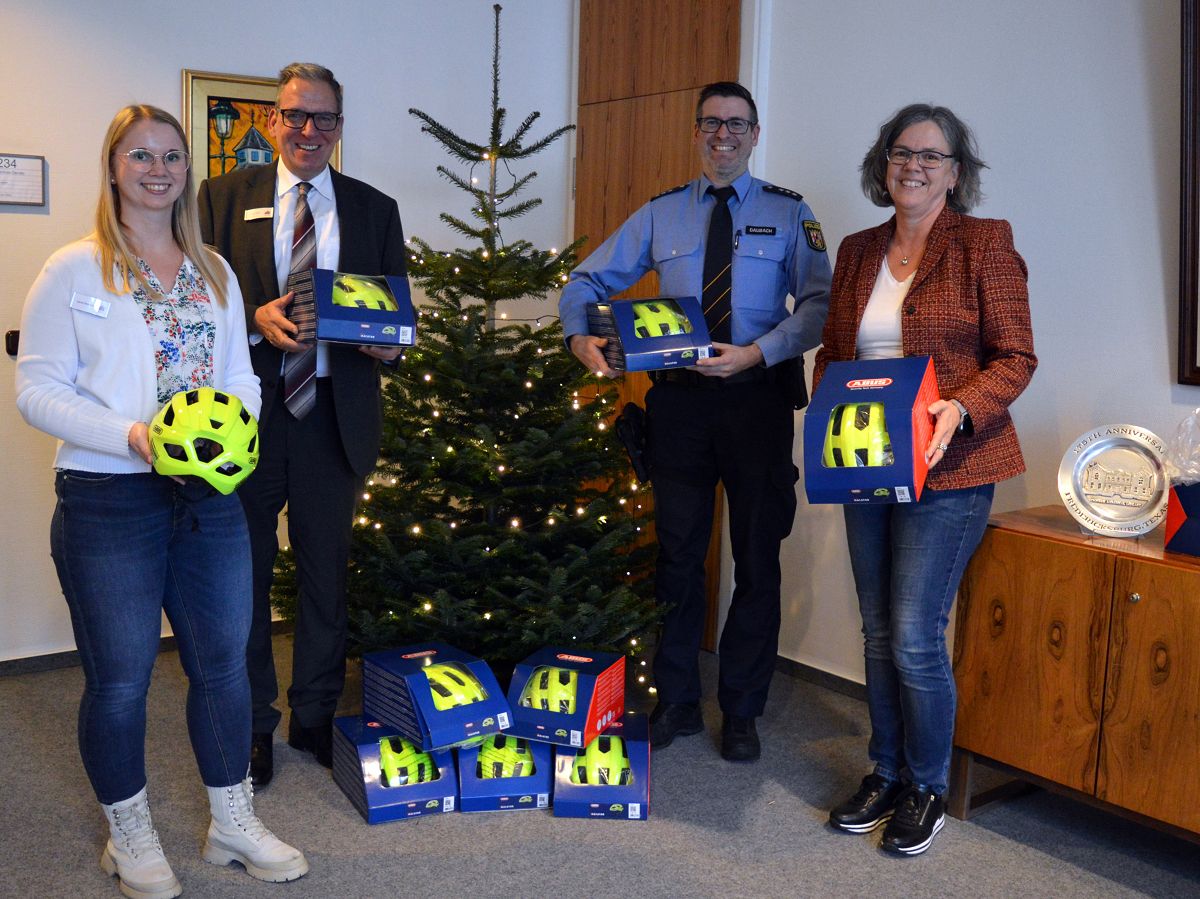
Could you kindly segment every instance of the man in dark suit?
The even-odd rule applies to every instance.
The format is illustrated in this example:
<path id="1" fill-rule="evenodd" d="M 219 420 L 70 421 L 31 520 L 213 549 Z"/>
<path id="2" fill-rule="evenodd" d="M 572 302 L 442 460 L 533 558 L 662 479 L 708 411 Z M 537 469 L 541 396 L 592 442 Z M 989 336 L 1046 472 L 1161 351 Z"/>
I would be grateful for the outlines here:
<path id="1" fill-rule="evenodd" d="M 242 169 L 202 183 L 198 195 L 203 238 L 227 258 L 238 278 L 245 303 L 253 366 L 262 386 L 259 467 L 239 490 L 250 530 L 254 569 L 254 616 L 247 656 L 253 703 L 251 775 L 261 789 L 273 776 L 272 734 L 282 715 L 273 705 L 278 693 L 272 653 L 270 591 L 276 554 L 278 514 L 287 503 L 289 539 L 296 558 L 298 585 L 288 741 L 295 749 L 312 752 L 320 763 L 331 767 L 331 723 L 344 683 L 347 620 L 345 586 L 354 507 L 362 482 L 377 462 L 381 428 L 379 362 L 394 359 L 399 349 L 318 343 L 314 379 L 298 390 L 290 370 L 311 341 L 298 342 L 301 313 L 288 308 L 294 296 L 285 290 L 289 271 L 310 266 L 360 274 L 406 275 L 404 244 L 397 203 L 371 186 L 331 170 L 328 163 L 342 131 L 342 88 L 328 68 L 295 62 L 281 70 L 276 104 L 267 123 L 281 155 L 278 165 Z"/>

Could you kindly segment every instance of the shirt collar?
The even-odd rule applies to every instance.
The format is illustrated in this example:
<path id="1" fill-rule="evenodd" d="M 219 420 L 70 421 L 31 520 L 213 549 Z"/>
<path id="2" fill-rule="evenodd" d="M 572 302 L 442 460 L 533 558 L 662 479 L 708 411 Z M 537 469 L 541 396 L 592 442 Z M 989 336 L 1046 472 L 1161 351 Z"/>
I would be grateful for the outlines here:
<path id="1" fill-rule="evenodd" d="M 753 177 L 748 170 L 731 183 L 739 203 L 744 201 L 750 189 Z M 702 197 L 706 195 L 709 188 L 715 186 L 706 175 L 701 174 L 700 179 L 700 194 Z"/>
<path id="2" fill-rule="evenodd" d="M 277 167 L 276 188 L 277 199 L 282 197 L 303 180 L 291 172 L 281 159 Z M 325 198 L 331 198 L 333 195 L 330 168 L 328 164 L 317 176 L 309 180 L 313 190 Z"/>

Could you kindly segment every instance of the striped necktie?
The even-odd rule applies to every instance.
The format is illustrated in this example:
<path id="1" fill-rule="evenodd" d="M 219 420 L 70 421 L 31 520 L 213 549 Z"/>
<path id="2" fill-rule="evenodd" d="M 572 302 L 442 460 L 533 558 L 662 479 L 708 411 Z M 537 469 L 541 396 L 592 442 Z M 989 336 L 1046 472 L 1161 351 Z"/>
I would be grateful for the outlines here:
<path id="1" fill-rule="evenodd" d="M 296 419 L 302 419 L 310 412 L 315 402 L 316 386 L 316 351 L 315 332 L 316 316 L 310 277 L 306 290 L 297 288 L 288 316 L 300 329 L 294 338 L 297 342 L 308 344 L 304 350 L 286 354 L 283 371 L 285 405 Z M 307 182 L 297 184 L 298 193 L 293 221 L 293 236 L 290 275 L 307 272 L 316 267 L 316 237 L 314 220 L 306 197 L 313 186 Z M 289 289 L 295 279 L 289 277 Z"/>
<path id="2" fill-rule="evenodd" d="M 732 218 L 727 201 L 736 193 L 731 186 L 719 188 L 709 186 L 708 192 L 717 199 L 711 216 L 706 240 L 703 273 L 702 305 L 711 340 L 724 343 L 732 343 L 731 324 L 731 269 L 733 242 Z"/>

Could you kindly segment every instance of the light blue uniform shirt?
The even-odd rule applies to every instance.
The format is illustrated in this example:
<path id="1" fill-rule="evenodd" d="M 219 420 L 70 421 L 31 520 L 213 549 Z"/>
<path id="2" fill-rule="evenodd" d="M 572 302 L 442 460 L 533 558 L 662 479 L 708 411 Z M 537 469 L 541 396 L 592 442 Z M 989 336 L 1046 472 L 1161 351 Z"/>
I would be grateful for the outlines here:
<path id="1" fill-rule="evenodd" d="M 732 183 L 736 195 L 729 200 L 735 238 L 732 268 L 732 343 L 741 346 L 757 343 L 768 366 L 802 354 L 820 343 L 828 306 L 832 272 L 820 228 L 808 204 L 798 195 L 756 179 L 747 172 Z M 565 338 L 587 333 L 586 306 L 622 292 L 652 269 L 658 273 L 660 295 L 701 297 L 706 234 L 715 198 L 706 193 L 712 182 L 703 177 L 648 201 L 571 273 L 559 303 Z M 791 294 L 795 310 L 789 311 L 786 300 Z"/>

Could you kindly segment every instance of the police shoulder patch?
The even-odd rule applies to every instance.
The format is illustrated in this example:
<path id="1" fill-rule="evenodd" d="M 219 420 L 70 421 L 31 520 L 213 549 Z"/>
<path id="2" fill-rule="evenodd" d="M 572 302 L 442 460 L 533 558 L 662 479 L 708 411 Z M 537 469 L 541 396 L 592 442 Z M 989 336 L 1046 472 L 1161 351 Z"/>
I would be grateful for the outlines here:
<path id="1" fill-rule="evenodd" d="M 661 198 L 684 190 L 688 187 L 690 182 L 689 182 L 669 189 L 651 198 L 651 202 Z"/>
<path id="2" fill-rule="evenodd" d="M 807 241 L 811 249 L 818 252 L 825 252 L 827 248 L 820 223 L 814 220 L 806 220 L 802 223 Z"/>
<path id="3" fill-rule="evenodd" d="M 770 184 L 764 184 L 762 189 L 766 192 L 788 197 L 797 201 L 803 201 L 803 195 L 789 189 Z"/>

